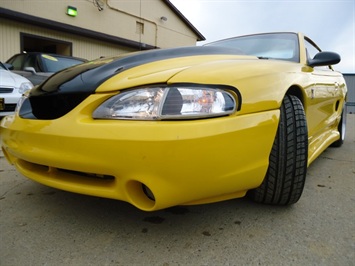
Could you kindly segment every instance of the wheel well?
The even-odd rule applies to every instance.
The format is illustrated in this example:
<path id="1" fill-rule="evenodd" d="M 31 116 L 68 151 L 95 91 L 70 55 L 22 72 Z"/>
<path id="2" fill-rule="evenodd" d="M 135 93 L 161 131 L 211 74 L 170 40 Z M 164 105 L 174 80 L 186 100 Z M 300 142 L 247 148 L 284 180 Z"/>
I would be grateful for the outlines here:
<path id="1" fill-rule="evenodd" d="M 292 95 L 298 97 L 301 102 L 304 108 L 305 108 L 304 98 L 305 100 L 305 98 L 300 87 L 296 86 L 293 86 L 289 88 L 286 94 L 288 95 Z M 306 113 L 306 110 L 305 111 Z"/>

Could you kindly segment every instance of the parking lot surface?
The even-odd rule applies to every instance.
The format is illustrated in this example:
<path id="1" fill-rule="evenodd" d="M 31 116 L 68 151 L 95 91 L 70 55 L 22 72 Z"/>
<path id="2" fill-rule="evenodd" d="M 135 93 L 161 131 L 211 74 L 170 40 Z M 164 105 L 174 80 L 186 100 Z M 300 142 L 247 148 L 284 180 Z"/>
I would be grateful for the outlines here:
<path id="1" fill-rule="evenodd" d="M 355 253 L 355 115 L 348 115 L 347 138 L 342 148 L 329 148 L 309 167 L 305 190 L 299 202 L 294 205 L 286 207 L 278 207 L 255 204 L 247 199 L 238 199 L 212 204 L 193 206 L 181 206 L 155 212 L 143 212 L 124 202 L 69 193 L 40 185 L 22 176 L 0 156 L 0 265 L 187 265 L 354 265 Z"/>

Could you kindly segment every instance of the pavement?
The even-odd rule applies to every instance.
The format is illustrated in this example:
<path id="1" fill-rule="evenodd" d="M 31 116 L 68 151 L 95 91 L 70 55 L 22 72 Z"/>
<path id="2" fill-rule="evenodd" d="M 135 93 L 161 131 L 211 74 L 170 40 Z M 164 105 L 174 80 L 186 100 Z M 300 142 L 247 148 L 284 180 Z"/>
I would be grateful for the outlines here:
<path id="1" fill-rule="evenodd" d="M 342 148 L 329 148 L 309 167 L 305 190 L 299 202 L 289 207 L 279 207 L 256 204 L 245 198 L 210 204 L 194 206 L 181 206 L 154 212 L 143 212 L 124 202 L 80 195 L 49 188 L 29 180 L 20 174 L 0 155 L 0 266 L 21 265 L 157 265 L 165 266 L 176 265 L 340 265 L 355 265 L 355 115 L 348 115 L 347 137 Z"/>

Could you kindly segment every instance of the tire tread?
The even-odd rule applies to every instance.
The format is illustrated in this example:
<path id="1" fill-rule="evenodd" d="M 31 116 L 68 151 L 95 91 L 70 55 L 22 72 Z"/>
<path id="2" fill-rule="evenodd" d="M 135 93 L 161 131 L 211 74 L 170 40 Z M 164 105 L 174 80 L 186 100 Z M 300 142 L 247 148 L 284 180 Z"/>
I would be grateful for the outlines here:
<path id="1" fill-rule="evenodd" d="M 254 201 L 267 204 L 280 205 L 286 205 L 296 203 L 301 196 L 304 187 L 307 169 L 308 151 L 308 138 L 307 125 L 303 106 L 299 99 L 292 95 L 286 95 L 280 110 L 280 119 L 278 129 L 269 158 L 269 167 L 265 178 L 260 187 L 251 191 L 251 195 Z"/>

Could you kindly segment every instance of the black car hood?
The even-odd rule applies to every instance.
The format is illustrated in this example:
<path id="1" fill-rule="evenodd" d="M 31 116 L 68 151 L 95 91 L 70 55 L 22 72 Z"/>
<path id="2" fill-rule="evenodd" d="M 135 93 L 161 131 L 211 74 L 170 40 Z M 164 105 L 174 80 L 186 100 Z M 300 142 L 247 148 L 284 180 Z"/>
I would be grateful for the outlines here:
<path id="1" fill-rule="evenodd" d="M 208 55 L 227 54 L 236 55 L 240 54 L 240 50 L 222 47 L 203 46 L 201 47 L 187 47 L 146 51 L 133 53 L 118 57 L 104 58 L 75 66 L 57 73 L 50 78 L 35 90 L 33 91 L 32 95 L 44 94 L 58 92 L 62 93 L 75 91 L 80 92 L 94 92 L 97 87 L 106 80 L 114 75 L 134 67 L 152 62 L 175 58 L 202 55 Z"/>
<path id="2" fill-rule="evenodd" d="M 199 47 L 187 47 L 146 51 L 133 53 L 117 57 L 99 59 L 71 67 L 55 74 L 40 85 L 31 90 L 29 97 L 29 102 L 25 104 L 21 110 L 20 115 L 25 118 L 50 119 L 58 118 L 71 110 L 91 94 L 94 93 L 97 87 L 111 77 L 134 67 L 157 61 L 175 58 L 202 55 L 240 55 L 240 51 L 236 49 L 215 46 L 201 46 Z"/>

